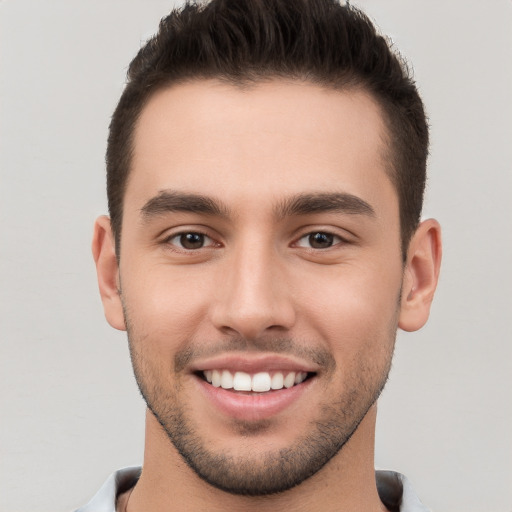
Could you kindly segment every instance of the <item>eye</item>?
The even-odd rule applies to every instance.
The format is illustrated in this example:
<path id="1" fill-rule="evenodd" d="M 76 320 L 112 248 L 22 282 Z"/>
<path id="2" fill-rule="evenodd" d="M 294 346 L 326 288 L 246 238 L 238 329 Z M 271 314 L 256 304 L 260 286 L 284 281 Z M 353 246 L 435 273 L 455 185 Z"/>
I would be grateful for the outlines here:
<path id="1" fill-rule="evenodd" d="M 190 250 L 195 250 L 214 245 L 214 241 L 209 237 L 203 233 L 195 232 L 183 232 L 185 233 L 180 233 L 168 238 L 166 242 L 172 245 L 176 246 L 181 249 Z"/>
<path id="2" fill-rule="evenodd" d="M 339 236 L 326 232 L 319 232 L 310 233 L 300 238 L 296 244 L 300 247 L 304 247 L 316 249 L 327 249 L 341 242 L 342 240 Z"/>

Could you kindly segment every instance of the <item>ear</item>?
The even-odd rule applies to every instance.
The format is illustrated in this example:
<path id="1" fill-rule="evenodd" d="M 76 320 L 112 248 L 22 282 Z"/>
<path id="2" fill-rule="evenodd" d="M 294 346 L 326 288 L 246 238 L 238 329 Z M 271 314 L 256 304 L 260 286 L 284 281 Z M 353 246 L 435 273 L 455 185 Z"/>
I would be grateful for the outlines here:
<path id="1" fill-rule="evenodd" d="M 403 282 L 400 313 L 398 326 L 405 331 L 415 331 L 423 327 L 429 316 L 431 305 L 437 285 L 442 254 L 441 231 L 439 223 L 432 218 L 421 223 L 412 238 L 408 250 Z"/>
<path id="2" fill-rule="evenodd" d="M 106 216 L 101 216 L 95 221 L 92 245 L 93 256 L 96 266 L 99 289 L 104 309 L 106 319 L 112 327 L 121 330 L 126 330 L 122 305 L 119 288 L 119 270 L 118 263 L 115 251 L 115 242 L 111 227 L 110 219 Z"/>

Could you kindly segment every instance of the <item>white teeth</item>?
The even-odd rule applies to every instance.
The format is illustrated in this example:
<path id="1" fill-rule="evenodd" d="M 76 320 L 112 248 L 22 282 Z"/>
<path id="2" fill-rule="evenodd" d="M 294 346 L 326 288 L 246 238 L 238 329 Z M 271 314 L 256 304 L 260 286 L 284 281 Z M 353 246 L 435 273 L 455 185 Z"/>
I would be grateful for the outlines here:
<path id="1" fill-rule="evenodd" d="M 295 383 L 295 372 L 289 372 L 284 379 L 284 387 L 289 388 L 291 388 Z"/>
<path id="2" fill-rule="evenodd" d="M 233 380 L 234 380 L 232 375 L 229 371 L 225 370 L 224 370 L 221 375 L 221 387 L 225 389 L 229 389 L 233 388 Z"/>
<path id="3" fill-rule="evenodd" d="M 282 373 L 279 372 L 274 374 L 271 380 L 271 389 L 276 390 L 282 389 L 283 387 L 284 378 Z"/>
<path id="4" fill-rule="evenodd" d="M 240 391 L 252 391 L 252 380 L 250 375 L 244 372 L 236 372 L 233 379 L 233 389 Z"/>
<path id="5" fill-rule="evenodd" d="M 280 390 L 284 388 L 290 388 L 303 382 L 307 376 L 307 372 L 290 372 L 286 373 L 280 372 L 276 372 L 271 376 L 269 372 L 260 372 L 253 375 L 239 371 L 233 374 L 228 370 L 205 370 L 203 373 L 206 380 L 215 387 L 221 387 L 224 389 L 232 389 L 240 391 L 266 392 L 271 390 Z"/>
<path id="6" fill-rule="evenodd" d="M 212 375 L 212 385 L 215 387 L 220 387 L 221 383 L 221 373 L 217 370 L 213 370 Z"/>
<path id="7" fill-rule="evenodd" d="M 264 372 L 255 374 L 252 378 L 252 391 L 259 392 L 265 392 L 271 390 L 271 378 L 269 373 Z"/>
<path id="8" fill-rule="evenodd" d="M 307 375 L 307 373 L 305 372 L 297 372 L 295 377 L 294 384 L 298 384 L 302 382 L 306 379 Z"/>

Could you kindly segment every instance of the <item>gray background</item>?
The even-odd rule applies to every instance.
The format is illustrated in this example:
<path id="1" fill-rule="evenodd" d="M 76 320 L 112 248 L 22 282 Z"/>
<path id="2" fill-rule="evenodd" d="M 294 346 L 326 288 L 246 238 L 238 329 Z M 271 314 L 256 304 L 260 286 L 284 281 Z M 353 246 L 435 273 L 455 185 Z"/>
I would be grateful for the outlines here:
<path id="1" fill-rule="evenodd" d="M 104 322 L 90 249 L 93 219 L 106 211 L 103 158 L 109 117 L 122 88 L 127 64 L 141 44 L 152 33 L 173 2 L 152 0 L 80 1 L 5 0 L 0 2 L 0 141 L 1 147 L 0 216 L 0 511 L 65 512 L 86 502 L 113 469 L 142 461 L 144 408 L 132 377 L 124 334 L 114 331 Z M 392 377 L 380 403 L 375 464 L 407 473 L 424 502 L 438 512 L 512 511 L 512 338 L 511 334 L 512 249 L 512 101 L 512 1 L 506 0 L 396 1 L 362 0 L 358 1 L 411 62 L 430 116 L 432 131 L 429 187 L 425 215 L 438 217 L 444 228 L 444 265 L 430 324 L 417 334 L 400 334 Z"/>

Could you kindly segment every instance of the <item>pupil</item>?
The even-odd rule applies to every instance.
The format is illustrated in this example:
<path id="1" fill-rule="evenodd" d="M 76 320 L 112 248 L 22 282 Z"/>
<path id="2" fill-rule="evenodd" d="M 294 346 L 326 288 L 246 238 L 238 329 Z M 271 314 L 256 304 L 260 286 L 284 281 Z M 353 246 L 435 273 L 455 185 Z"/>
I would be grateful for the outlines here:
<path id="1" fill-rule="evenodd" d="M 333 242 L 333 235 L 326 233 L 319 232 L 310 235 L 309 240 L 311 247 L 316 248 L 327 248 L 332 246 Z"/>
<path id="2" fill-rule="evenodd" d="M 187 249 L 197 249 L 202 247 L 204 243 L 204 235 L 197 233 L 185 233 L 187 234 L 182 234 L 180 238 L 180 242 L 183 247 Z"/>

